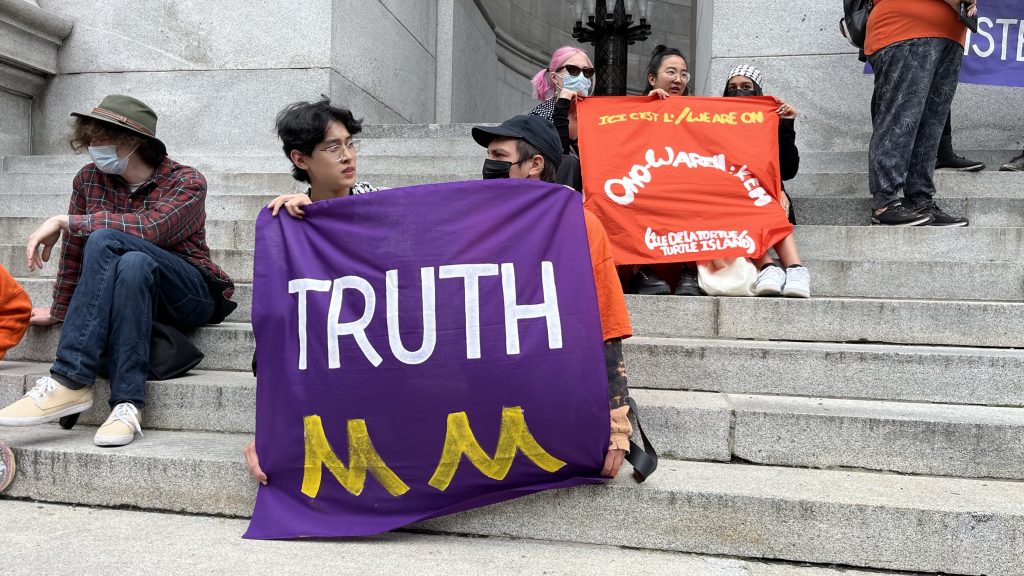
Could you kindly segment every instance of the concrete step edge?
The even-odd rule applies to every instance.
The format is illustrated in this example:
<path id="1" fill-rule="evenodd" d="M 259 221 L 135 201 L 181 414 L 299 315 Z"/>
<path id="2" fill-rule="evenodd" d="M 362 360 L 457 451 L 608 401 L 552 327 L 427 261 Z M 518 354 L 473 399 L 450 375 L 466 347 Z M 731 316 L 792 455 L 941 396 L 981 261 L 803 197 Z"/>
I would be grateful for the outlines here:
<path id="1" fill-rule="evenodd" d="M 831 471 L 663 460 L 656 475 L 640 486 L 624 474 L 608 485 L 544 493 L 489 507 L 420 523 L 414 527 L 446 533 L 494 535 L 763 558 L 897 570 L 1005 575 L 1020 573 L 1019 532 L 1024 529 L 1024 493 L 1019 482 L 904 476 L 861 472 Z M 246 517 L 250 513 L 255 489 L 243 466 L 241 448 L 249 436 L 153 431 L 142 441 L 114 450 L 93 447 L 88 429 L 69 431 L 17 431 L 5 438 L 21 461 L 19 478 L 7 491 L 13 497 L 104 506 L 131 506 L 172 511 Z"/>

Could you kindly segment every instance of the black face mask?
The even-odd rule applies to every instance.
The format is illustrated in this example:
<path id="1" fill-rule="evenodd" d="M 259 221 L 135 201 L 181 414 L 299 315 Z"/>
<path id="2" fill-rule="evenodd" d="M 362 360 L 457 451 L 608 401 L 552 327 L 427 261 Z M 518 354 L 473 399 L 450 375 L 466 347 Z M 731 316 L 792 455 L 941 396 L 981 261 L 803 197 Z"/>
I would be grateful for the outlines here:
<path id="1" fill-rule="evenodd" d="M 486 159 L 483 166 L 482 175 L 483 179 L 506 179 L 510 177 L 509 173 L 511 168 L 514 164 L 513 162 Z"/>
<path id="2" fill-rule="evenodd" d="M 742 89 L 731 88 L 726 90 L 726 96 L 731 97 L 739 97 L 758 96 L 757 90 L 755 89 L 744 90 Z"/>

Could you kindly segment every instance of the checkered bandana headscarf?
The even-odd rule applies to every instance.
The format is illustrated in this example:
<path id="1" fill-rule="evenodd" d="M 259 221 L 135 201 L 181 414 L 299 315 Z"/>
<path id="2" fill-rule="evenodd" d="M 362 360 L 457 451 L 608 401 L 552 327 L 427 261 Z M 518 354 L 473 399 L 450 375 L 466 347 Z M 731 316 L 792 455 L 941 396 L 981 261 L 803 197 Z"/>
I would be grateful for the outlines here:
<path id="1" fill-rule="evenodd" d="M 754 66 L 748 65 L 738 65 L 732 69 L 727 78 L 727 80 L 737 76 L 743 76 L 750 79 L 759 86 L 762 86 L 762 72 Z"/>

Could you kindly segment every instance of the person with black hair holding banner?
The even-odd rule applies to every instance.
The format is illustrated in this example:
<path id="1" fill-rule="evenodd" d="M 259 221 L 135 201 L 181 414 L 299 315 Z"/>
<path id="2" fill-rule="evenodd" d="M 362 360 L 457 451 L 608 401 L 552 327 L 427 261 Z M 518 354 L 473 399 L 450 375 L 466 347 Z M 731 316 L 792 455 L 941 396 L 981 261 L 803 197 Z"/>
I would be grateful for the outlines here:
<path id="1" fill-rule="evenodd" d="M 279 195 L 267 205 L 275 216 L 283 212 L 294 218 L 303 219 L 305 215 L 303 207 L 318 201 L 368 193 L 383 189 L 357 179 L 357 155 L 359 142 L 355 137 L 362 131 L 362 122 L 354 117 L 350 110 L 332 105 L 327 97 L 315 102 L 295 102 L 279 112 L 276 119 L 276 129 L 286 156 L 292 164 L 293 178 L 310 186 L 305 193 Z M 250 475 L 262 484 L 267 484 L 267 477 L 260 465 L 254 439 L 243 450 Z"/>
<path id="2" fill-rule="evenodd" d="M 687 60 L 678 49 L 658 44 L 653 51 L 647 67 L 647 84 L 644 90 L 650 96 L 664 99 L 673 96 L 691 95 L 692 91 L 689 84 L 691 77 Z M 666 295 L 672 293 L 676 295 L 698 296 L 702 294 L 698 281 L 696 267 L 690 263 L 683 263 L 674 292 L 671 292 L 668 283 L 658 277 L 654 268 L 649 265 L 640 266 L 631 283 L 634 292 L 644 295 Z"/>
<path id="3" fill-rule="evenodd" d="M 329 99 L 325 98 L 317 102 L 297 102 L 290 105 L 279 113 L 276 120 L 276 127 L 285 155 L 291 160 L 293 177 L 298 181 L 308 183 L 309 187 L 305 193 L 279 195 L 267 205 L 276 217 L 282 208 L 293 217 L 301 219 L 304 215 L 302 207 L 316 201 L 366 193 L 383 189 L 356 179 L 356 158 L 359 142 L 355 137 L 362 131 L 362 122 L 356 119 L 348 109 L 332 106 Z"/>

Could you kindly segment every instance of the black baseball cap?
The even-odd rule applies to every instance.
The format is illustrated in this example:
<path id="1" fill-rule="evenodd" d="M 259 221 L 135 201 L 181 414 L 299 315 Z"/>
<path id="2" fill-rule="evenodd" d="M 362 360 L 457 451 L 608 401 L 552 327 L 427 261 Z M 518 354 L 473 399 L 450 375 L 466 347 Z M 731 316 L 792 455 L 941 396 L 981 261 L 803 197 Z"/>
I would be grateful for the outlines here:
<path id="1" fill-rule="evenodd" d="M 557 168 L 562 161 L 562 149 L 559 137 L 552 123 L 542 117 L 530 115 L 519 115 L 507 120 L 498 126 L 477 126 L 472 128 L 472 134 L 475 141 L 482 146 L 487 147 L 495 138 L 502 137 L 521 138 L 539 150 L 542 155 Z"/>

